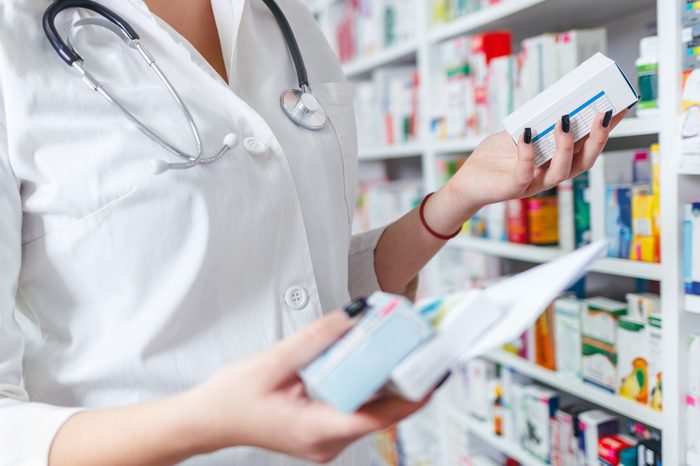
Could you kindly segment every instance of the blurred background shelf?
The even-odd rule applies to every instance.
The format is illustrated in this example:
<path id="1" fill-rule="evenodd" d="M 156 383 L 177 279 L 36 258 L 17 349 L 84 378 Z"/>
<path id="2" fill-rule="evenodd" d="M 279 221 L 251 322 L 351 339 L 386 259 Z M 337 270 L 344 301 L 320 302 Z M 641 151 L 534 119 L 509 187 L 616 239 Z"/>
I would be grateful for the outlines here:
<path id="1" fill-rule="evenodd" d="M 401 158 L 413 156 L 421 156 L 425 150 L 425 147 L 419 143 L 408 143 L 406 144 L 399 144 L 381 147 L 365 148 L 360 148 L 358 156 L 360 160 L 366 161 L 373 160 L 384 160 L 394 158 Z"/>
<path id="2" fill-rule="evenodd" d="M 496 350 L 486 355 L 485 358 L 502 365 L 509 367 L 550 387 L 570 393 L 577 397 L 629 418 L 637 420 L 655 428 L 662 429 L 663 423 L 663 413 L 651 410 L 649 407 L 605 391 L 569 376 L 548 370 L 522 358 L 502 350 Z"/>
<path id="3" fill-rule="evenodd" d="M 493 426 L 485 422 L 481 421 L 469 416 L 464 416 L 461 422 L 466 426 L 470 433 L 474 434 L 483 441 L 519 462 L 522 466 L 545 466 L 548 464 L 532 455 L 527 451 L 502 437 L 496 436 L 493 432 Z"/>
<path id="4" fill-rule="evenodd" d="M 556 247 L 526 245 L 466 236 L 459 236 L 448 243 L 448 247 L 457 247 L 503 258 L 535 263 L 543 263 L 559 257 L 566 252 Z M 600 258 L 594 262 L 590 271 L 613 275 L 661 281 L 662 271 L 660 264 L 612 258 Z"/>
<path id="5" fill-rule="evenodd" d="M 366 74 L 380 67 L 407 59 L 407 57 L 415 56 L 417 49 L 417 42 L 414 40 L 410 40 L 384 49 L 380 49 L 372 53 L 349 62 L 342 65 L 342 68 L 346 76 L 350 78 Z"/>

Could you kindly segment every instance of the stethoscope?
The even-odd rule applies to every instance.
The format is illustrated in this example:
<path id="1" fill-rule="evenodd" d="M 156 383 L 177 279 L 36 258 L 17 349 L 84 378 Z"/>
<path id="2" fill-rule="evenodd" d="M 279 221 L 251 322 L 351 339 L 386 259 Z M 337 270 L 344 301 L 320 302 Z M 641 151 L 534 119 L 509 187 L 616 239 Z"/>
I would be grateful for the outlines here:
<path id="1" fill-rule="evenodd" d="M 43 28 L 50 43 L 64 62 L 78 72 L 85 84 L 105 98 L 109 103 L 113 105 L 144 134 L 169 152 L 185 160 L 185 162 L 173 163 L 155 159 L 151 162 L 151 168 L 154 173 L 161 173 L 169 169 L 185 169 L 200 165 L 210 164 L 220 159 L 238 143 L 237 135 L 230 133 L 225 136 L 222 147 L 215 155 L 204 156 L 199 130 L 188 108 L 177 91 L 157 64 L 155 59 L 144 46 L 139 36 L 127 22 L 111 10 L 91 0 L 54 0 L 45 13 L 43 19 Z M 127 46 L 137 51 L 149 67 L 157 76 L 176 102 L 187 122 L 197 147 L 197 155 L 189 154 L 179 149 L 154 132 L 133 114 L 116 98 L 85 67 L 84 60 L 72 45 L 75 31 L 82 26 L 97 26 L 105 28 L 120 37 Z M 310 91 L 306 68 L 296 38 L 284 14 L 274 0 L 263 0 L 274 16 L 283 34 L 294 63 L 299 84 L 299 89 L 288 89 L 281 94 L 280 105 L 288 117 L 299 126 L 311 130 L 320 130 L 328 124 L 328 117 L 323 107 Z M 61 12 L 74 8 L 83 8 L 97 13 L 99 17 L 83 18 L 72 24 L 66 42 L 61 38 L 55 26 L 55 19 Z"/>

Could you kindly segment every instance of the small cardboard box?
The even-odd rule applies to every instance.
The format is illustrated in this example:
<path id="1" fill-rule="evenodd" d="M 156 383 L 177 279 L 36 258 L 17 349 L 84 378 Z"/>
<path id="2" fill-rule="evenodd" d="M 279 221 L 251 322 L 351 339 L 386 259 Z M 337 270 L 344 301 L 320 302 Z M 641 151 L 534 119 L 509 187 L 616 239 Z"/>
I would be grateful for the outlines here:
<path id="1" fill-rule="evenodd" d="M 561 298 L 556 300 L 554 304 L 555 318 L 556 354 L 556 366 L 559 373 L 565 374 L 580 380 L 582 378 L 581 327 L 581 316 L 587 309 L 586 303 L 580 300 L 573 298 Z"/>
<path id="2" fill-rule="evenodd" d="M 552 158 L 555 150 L 554 130 L 563 115 L 569 115 L 571 119 L 571 128 L 575 142 L 586 136 L 591 130 L 593 121 L 598 114 L 611 110 L 615 115 L 638 102 L 639 97 L 626 76 L 615 62 L 601 53 L 597 53 L 526 103 L 504 120 L 504 126 L 515 142 L 519 142 L 525 128 L 531 128 L 536 155 L 536 165 L 540 166 Z"/>
<path id="3" fill-rule="evenodd" d="M 550 462 L 552 447 L 551 441 L 552 437 L 551 429 L 552 421 L 555 417 L 558 408 L 559 398 L 557 393 L 551 390 L 535 385 L 533 385 L 527 388 L 527 425 L 528 431 L 525 437 L 525 449 L 538 458 L 546 462 Z"/>
<path id="4" fill-rule="evenodd" d="M 649 404 L 649 337 L 645 321 L 627 317 L 621 317 L 618 322 L 617 345 L 618 362 L 617 366 L 618 394 L 622 397 L 630 399 L 645 405 Z"/>

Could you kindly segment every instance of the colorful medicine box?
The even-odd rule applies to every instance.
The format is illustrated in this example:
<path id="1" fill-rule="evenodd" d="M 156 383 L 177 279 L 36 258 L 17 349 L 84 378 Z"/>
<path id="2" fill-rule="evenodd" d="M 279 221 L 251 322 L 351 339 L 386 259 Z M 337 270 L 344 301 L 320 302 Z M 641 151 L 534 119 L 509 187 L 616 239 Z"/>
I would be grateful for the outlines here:
<path id="1" fill-rule="evenodd" d="M 621 455 L 623 451 L 636 446 L 636 442 L 633 438 L 617 434 L 600 438 L 598 444 L 598 453 L 600 464 L 602 466 L 619 466 L 621 459 Z"/>
<path id="2" fill-rule="evenodd" d="M 585 382 L 596 386 L 614 394 L 617 388 L 617 356 L 614 345 L 585 337 L 582 338 L 582 375 Z"/>
<path id="3" fill-rule="evenodd" d="M 645 320 L 648 319 L 651 314 L 660 313 L 660 299 L 659 295 L 651 293 L 626 293 L 627 309 L 627 316 Z"/>
<path id="4" fill-rule="evenodd" d="M 409 354 L 422 343 L 435 334 L 430 324 L 414 311 L 412 304 L 407 299 L 394 295 L 383 293 L 374 293 L 369 300 L 370 308 L 362 319 L 343 337 L 328 350 L 299 373 L 300 377 L 304 382 L 307 393 L 311 398 L 324 401 L 345 413 L 353 412 L 363 404 L 389 380 L 392 370 Z"/>
<path id="5" fill-rule="evenodd" d="M 617 365 L 618 381 L 618 395 L 645 405 L 649 404 L 649 341 L 645 321 L 627 317 L 621 317 L 618 322 L 617 347 L 618 361 Z"/>
<path id="6" fill-rule="evenodd" d="M 552 422 L 555 417 L 558 408 L 559 398 L 557 393 L 551 390 L 535 385 L 527 387 L 527 434 L 525 437 L 525 449 L 538 458 L 546 462 L 550 462 L 552 450 L 552 434 L 551 430 Z"/>
<path id="7" fill-rule="evenodd" d="M 582 314 L 588 309 L 586 303 L 578 299 L 565 297 L 558 299 L 554 302 L 555 323 L 556 357 L 556 366 L 559 373 L 564 374 L 580 380 L 582 378 L 581 325 Z"/>
<path id="8" fill-rule="evenodd" d="M 662 315 L 659 313 L 654 313 L 649 316 L 647 328 L 648 329 L 649 361 L 649 403 L 651 408 L 656 411 L 662 411 L 663 386 L 662 379 L 663 372 L 662 369 L 663 361 L 662 356 L 663 352 L 662 337 Z"/>
<path id="9" fill-rule="evenodd" d="M 587 308 L 582 317 L 582 335 L 602 342 L 609 343 L 614 345 L 616 341 L 617 326 L 617 322 L 620 317 L 627 314 L 627 307 L 626 303 L 602 297 L 594 297 L 586 300 Z"/>
<path id="10" fill-rule="evenodd" d="M 586 465 L 591 466 L 598 464 L 598 442 L 600 438 L 611 435 L 616 434 L 619 427 L 619 421 L 617 417 L 599 410 L 590 410 L 579 415 L 579 452 L 582 456 Z"/>

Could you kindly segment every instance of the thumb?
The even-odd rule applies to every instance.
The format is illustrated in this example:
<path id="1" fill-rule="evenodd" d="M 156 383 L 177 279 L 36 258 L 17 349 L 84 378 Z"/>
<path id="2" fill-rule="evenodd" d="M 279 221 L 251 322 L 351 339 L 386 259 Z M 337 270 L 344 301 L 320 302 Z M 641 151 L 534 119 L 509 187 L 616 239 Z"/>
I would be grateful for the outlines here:
<path id="1" fill-rule="evenodd" d="M 517 160 L 513 175 L 517 186 L 521 191 L 525 191 L 532 181 L 535 173 L 535 151 L 530 128 L 526 128 L 523 135 L 522 134 L 519 140 L 517 150 Z M 529 129 L 529 135 L 527 134 Z"/>
<path id="2" fill-rule="evenodd" d="M 284 340 L 272 347 L 267 356 L 271 359 L 281 377 L 286 377 L 305 367 L 349 330 L 356 320 L 350 318 L 343 311 L 335 311 L 312 323 L 296 334 Z"/>

